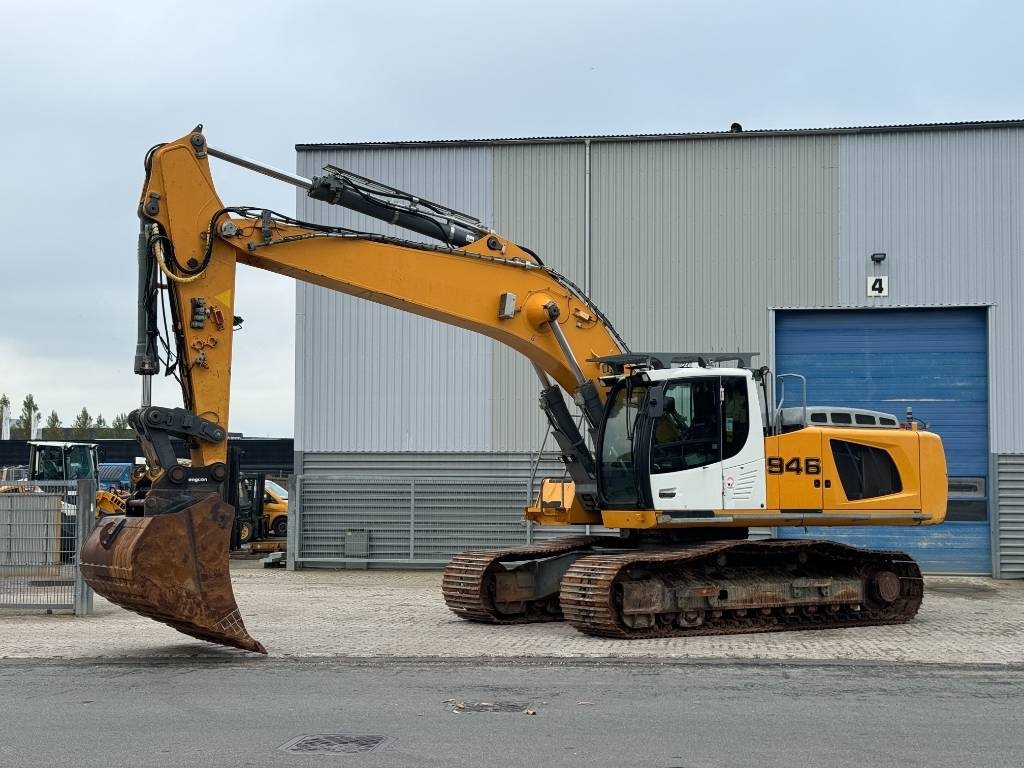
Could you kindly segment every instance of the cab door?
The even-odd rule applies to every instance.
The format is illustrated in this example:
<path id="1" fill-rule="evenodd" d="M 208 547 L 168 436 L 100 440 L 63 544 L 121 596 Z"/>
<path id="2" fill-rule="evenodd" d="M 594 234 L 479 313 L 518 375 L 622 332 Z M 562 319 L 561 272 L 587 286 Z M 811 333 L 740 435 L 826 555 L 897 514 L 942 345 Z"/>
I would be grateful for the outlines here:
<path id="1" fill-rule="evenodd" d="M 722 461 L 722 434 L 720 390 L 720 377 L 710 376 L 689 378 L 668 383 L 664 390 L 661 413 L 654 422 L 651 439 L 650 480 L 654 508 L 660 510 L 714 510 L 722 508 L 723 496 Z"/>

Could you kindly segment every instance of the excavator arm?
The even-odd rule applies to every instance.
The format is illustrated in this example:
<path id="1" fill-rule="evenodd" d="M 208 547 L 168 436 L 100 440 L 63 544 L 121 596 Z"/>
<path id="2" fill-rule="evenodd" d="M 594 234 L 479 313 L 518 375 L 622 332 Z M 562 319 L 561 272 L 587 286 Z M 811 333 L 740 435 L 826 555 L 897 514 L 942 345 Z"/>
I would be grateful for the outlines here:
<path id="1" fill-rule="evenodd" d="M 579 505 L 598 513 L 593 459 L 558 389 L 571 392 L 593 429 L 600 422 L 604 394 L 598 378 L 604 371 L 594 359 L 629 352 L 601 311 L 567 279 L 543 264 L 537 256 L 461 214 L 334 168 L 312 181 L 276 172 L 318 199 L 380 218 L 439 241 L 433 245 L 302 222 L 266 209 L 224 206 L 217 193 L 209 166 L 210 155 L 235 159 L 208 146 L 200 128 L 178 140 L 152 149 L 146 160 L 146 178 L 139 206 L 139 330 L 134 371 L 149 378 L 165 366 L 180 380 L 184 408 L 167 408 L 146 403 L 129 417 L 140 437 L 149 470 L 124 516 L 113 516 L 100 526 L 83 549 L 82 568 L 92 587 L 115 602 L 201 638 L 258 651 L 263 648 L 246 633 L 232 595 L 225 557 L 233 512 L 219 497 L 225 479 L 233 342 L 236 264 L 242 263 L 481 333 L 514 348 L 531 360 L 543 384 L 541 401 L 571 473 Z M 191 466 L 180 465 L 171 448 L 171 437 L 184 438 L 190 446 Z M 188 555 L 171 562 L 168 553 L 178 549 Z"/>

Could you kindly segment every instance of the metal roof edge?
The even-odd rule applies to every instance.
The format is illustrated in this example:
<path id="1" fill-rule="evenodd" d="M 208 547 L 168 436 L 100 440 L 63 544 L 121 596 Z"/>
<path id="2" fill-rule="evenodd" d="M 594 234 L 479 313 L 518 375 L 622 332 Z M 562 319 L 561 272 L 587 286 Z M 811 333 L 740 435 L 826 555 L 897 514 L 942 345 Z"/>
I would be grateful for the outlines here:
<path id="1" fill-rule="evenodd" d="M 1009 128 L 1024 128 L 1024 119 L 905 124 L 819 128 L 761 129 L 735 131 L 644 134 L 629 134 L 473 139 L 449 139 L 394 141 L 300 143 L 295 145 L 296 151 L 308 151 L 318 149 L 367 148 L 412 148 L 574 143 L 587 141 L 594 142 L 656 141 L 677 140 L 728 139 L 853 134 L 920 132 Z"/>
<path id="2" fill-rule="evenodd" d="M 982 309 L 999 306 L 995 301 L 980 301 L 976 302 L 968 302 L 946 303 L 942 302 L 932 303 L 867 304 L 848 304 L 813 306 L 770 306 L 766 308 L 769 312 L 784 311 L 797 311 L 804 312 L 842 310 L 859 310 L 864 309 L 873 310 L 902 309 Z"/>

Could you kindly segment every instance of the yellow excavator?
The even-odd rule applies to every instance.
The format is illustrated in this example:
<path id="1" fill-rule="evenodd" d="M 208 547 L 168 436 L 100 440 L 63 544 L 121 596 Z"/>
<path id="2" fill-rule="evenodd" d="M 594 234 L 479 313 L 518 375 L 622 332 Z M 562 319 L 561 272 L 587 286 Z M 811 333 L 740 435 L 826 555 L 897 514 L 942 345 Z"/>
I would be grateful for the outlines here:
<path id="1" fill-rule="evenodd" d="M 944 520 L 947 488 L 945 458 L 939 436 L 884 413 L 777 403 L 776 375 L 752 365 L 753 353 L 632 352 L 591 298 L 534 254 L 465 214 L 332 166 L 310 180 L 210 147 L 200 126 L 180 139 L 149 150 L 139 210 L 139 328 L 134 370 L 147 381 L 164 366 L 180 381 L 184 408 L 145 404 L 129 416 L 148 462 L 123 515 L 104 517 L 82 549 L 81 568 L 89 584 L 104 597 L 192 636 L 257 652 L 266 652 L 246 631 L 231 589 L 227 552 L 234 511 L 221 497 L 226 469 L 230 377 L 237 263 L 260 268 L 482 333 L 521 352 L 532 362 L 540 382 L 540 402 L 566 466 L 565 480 L 548 479 L 525 515 L 539 525 L 604 526 L 611 534 L 560 539 L 522 547 L 465 552 L 455 557 L 443 573 L 443 599 L 462 618 L 499 624 L 564 619 L 585 633 L 615 637 L 658 637 L 899 623 L 914 617 L 923 597 L 919 567 L 905 553 L 854 548 L 829 541 L 747 540 L 750 526 L 929 525 Z M 431 244 L 306 222 L 267 209 L 225 206 L 217 194 L 209 168 L 212 156 L 303 188 L 310 197 L 379 219 L 431 239 Z M 188 440 L 191 466 L 178 464 L 169 438 Z M 570 394 L 582 413 L 581 431 L 562 392 Z M 160 311 L 169 316 L 169 339 L 161 336 Z"/>

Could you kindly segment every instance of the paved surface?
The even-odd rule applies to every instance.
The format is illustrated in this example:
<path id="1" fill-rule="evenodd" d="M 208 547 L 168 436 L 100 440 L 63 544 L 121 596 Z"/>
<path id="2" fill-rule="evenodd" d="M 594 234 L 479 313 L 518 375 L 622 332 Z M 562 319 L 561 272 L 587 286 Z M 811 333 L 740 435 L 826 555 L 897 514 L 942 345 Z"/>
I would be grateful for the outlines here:
<path id="1" fill-rule="evenodd" d="M 917 618 L 909 624 L 885 627 L 678 639 L 625 641 L 585 637 L 563 623 L 510 626 L 491 626 L 461 621 L 447 610 L 440 595 L 440 572 L 382 571 L 346 571 L 262 569 L 257 561 L 234 561 L 232 565 L 237 599 L 251 634 L 265 644 L 272 657 L 389 657 L 602 658 L 834 660 L 869 662 L 924 662 L 954 664 L 1024 664 L 1024 582 L 974 578 L 930 577 L 927 582 L 925 602 Z M 195 640 L 96 598 L 95 616 L 0 615 L 0 658 L 88 658 L 231 657 L 245 654 Z"/>
<path id="2" fill-rule="evenodd" d="M 605 663 L 573 661 L 559 664 L 444 662 L 249 660 L 238 658 L 225 661 L 169 660 L 162 662 L 0 662 L 1 765 L 5 767 L 100 768 L 167 766 L 325 766 L 484 768 L 549 766 L 675 768 L 773 768 L 893 766 L 931 768 L 1016 768 L 1024 762 L 1024 736 L 1018 724 L 1024 669 L 763 663 Z M 280 746 L 312 733 L 387 737 L 379 752 L 294 757 L 281 751 Z M 465 712 L 473 703 L 508 704 L 512 712 Z"/>

